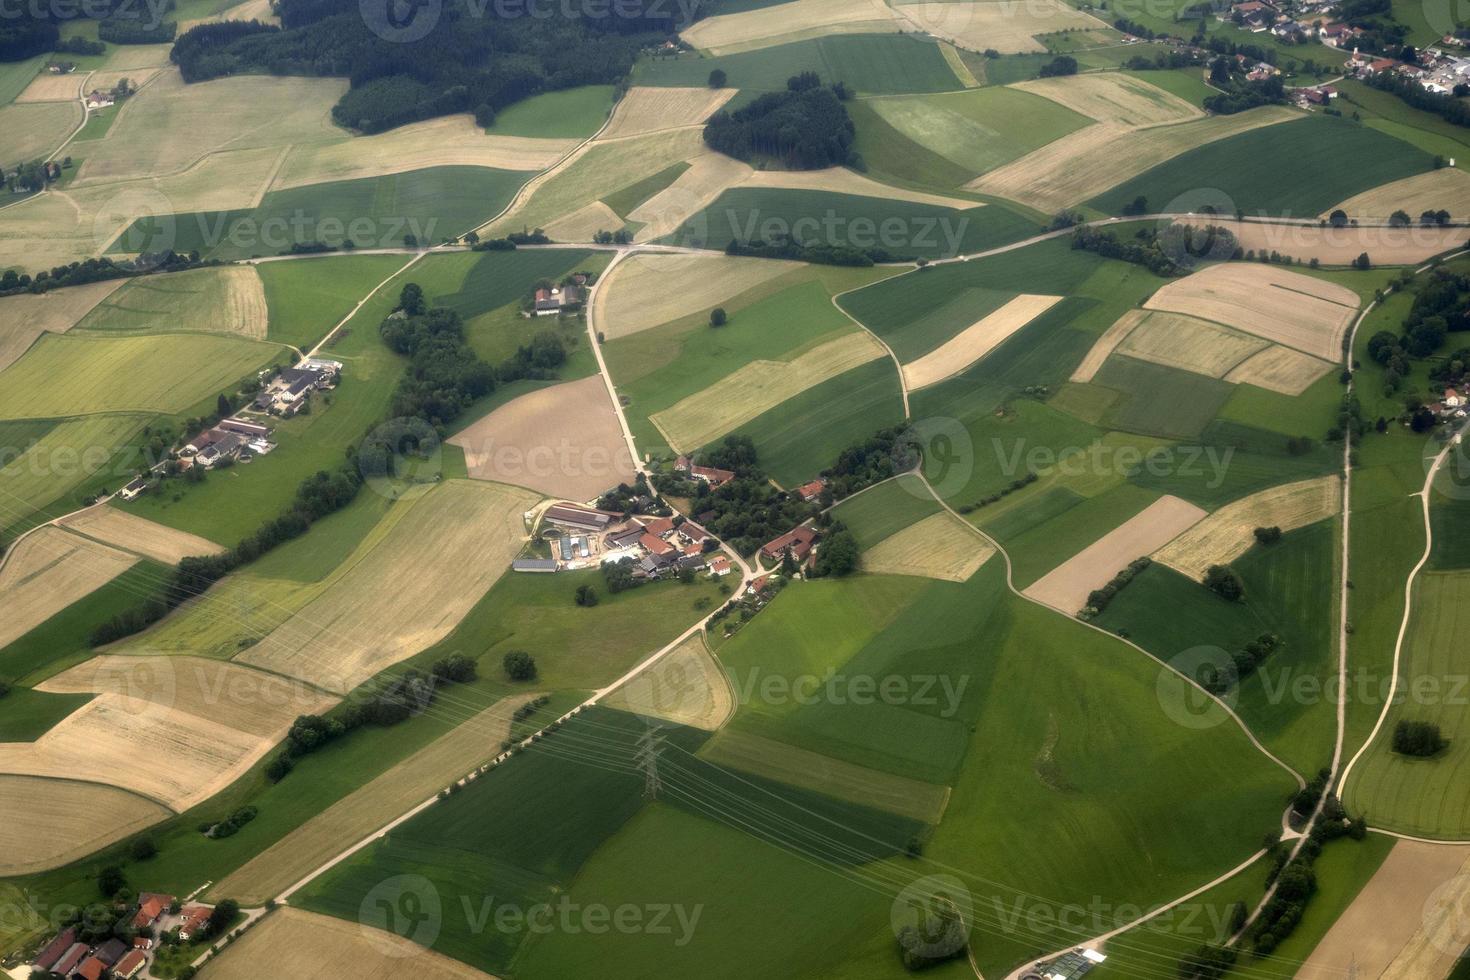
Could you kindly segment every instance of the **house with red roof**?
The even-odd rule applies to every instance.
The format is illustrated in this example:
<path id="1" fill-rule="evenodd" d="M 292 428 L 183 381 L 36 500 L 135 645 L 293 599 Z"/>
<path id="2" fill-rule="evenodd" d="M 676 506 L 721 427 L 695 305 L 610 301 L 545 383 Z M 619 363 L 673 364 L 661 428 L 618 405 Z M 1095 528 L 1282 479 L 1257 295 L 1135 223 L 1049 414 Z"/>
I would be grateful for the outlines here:
<path id="1" fill-rule="evenodd" d="M 133 950 L 124 956 L 113 968 L 113 976 L 122 980 L 132 980 L 139 974 L 146 963 L 146 957 L 144 953 L 138 950 Z"/>
<path id="2" fill-rule="evenodd" d="M 86 958 L 74 971 L 74 975 L 80 977 L 84 980 L 99 980 L 107 968 L 105 963 L 94 955 Z"/>
<path id="3" fill-rule="evenodd" d="M 49 971 L 76 943 L 76 930 L 72 927 L 65 928 L 49 943 L 45 946 L 37 956 L 32 965 L 36 970 Z"/>
<path id="4" fill-rule="evenodd" d="M 802 525 L 769 542 L 761 548 L 761 555 L 772 560 L 780 560 L 786 552 L 790 552 L 794 560 L 799 564 L 805 561 L 814 546 L 817 537 L 815 529 L 807 525 Z"/>
<path id="5" fill-rule="evenodd" d="M 653 555 L 657 556 L 676 552 L 676 548 L 661 538 L 645 532 L 639 540 L 639 545 Z"/>
<path id="6" fill-rule="evenodd" d="M 179 937 L 187 941 L 196 938 L 210 918 L 212 911 L 211 907 L 200 905 L 188 905 L 181 910 L 181 920 L 179 924 Z"/>
<path id="7" fill-rule="evenodd" d="M 821 494 L 826 485 L 826 479 L 819 478 L 796 488 L 795 493 L 805 502 L 809 502 L 818 498 Z"/>

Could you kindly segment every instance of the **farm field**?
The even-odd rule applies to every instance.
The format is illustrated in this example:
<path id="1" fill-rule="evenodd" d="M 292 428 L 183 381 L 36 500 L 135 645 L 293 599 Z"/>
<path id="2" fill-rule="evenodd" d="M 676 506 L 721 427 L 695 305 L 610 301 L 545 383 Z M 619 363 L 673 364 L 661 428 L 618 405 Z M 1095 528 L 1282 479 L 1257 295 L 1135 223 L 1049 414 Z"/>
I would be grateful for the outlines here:
<path id="1" fill-rule="evenodd" d="M 594 299 L 597 319 L 607 340 L 614 340 L 694 314 L 704 312 L 745 292 L 800 268 L 801 264 L 750 258 L 735 258 L 719 256 L 672 256 L 652 254 L 633 256 L 619 263 L 600 287 Z M 665 288 L 669 278 L 675 274 L 687 279 L 687 289 L 672 290 Z"/>
<path id="2" fill-rule="evenodd" d="M 1352 218 L 1386 221 L 1396 210 L 1403 210 L 1416 221 L 1425 210 L 1447 210 L 1455 220 L 1470 215 L 1470 173 L 1450 166 L 1387 183 L 1344 200 L 1331 210 L 1342 209 Z"/>
<path id="3" fill-rule="evenodd" d="M 1056 0 L 1040 0 L 1021 9 L 987 0 L 949 0 L 941 5 L 916 2 L 902 3 L 895 8 L 901 18 L 935 36 L 972 50 L 994 49 L 1004 54 L 1045 51 L 1046 47 L 1035 37 L 1040 34 L 1071 30 L 1107 29 L 1105 22 Z"/>
<path id="4" fill-rule="evenodd" d="M 123 551 L 134 553 L 164 564 L 175 565 L 184 557 L 216 554 L 225 551 L 224 547 L 201 537 L 164 526 L 111 506 L 100 506 L 77 513 L 58 522 L 58 526 Z"/>
<path id="5" fill-rule="evenodd" d="M 650 720 L 656 719 L 713 732 L 723 727 L 735 710 L 735 691 L 701 635 L 695 634 L 683 642 L 649 670 L 620 687 L 601 702 L 608 707 L 620 709 Z"/>
<path id="6" fill-rule="evenodd" d="M 77 330 L 122 333 L 165 333 L 177 331 L 226 334 L 256 340 L 266 340 L 268 320 L 266 294 L 260 277 L 253 267 L 231 267 L 195 270 L 133 280 L 102 300 L 75 325 Z"/>
<path id="7" fill-rule="evenodd" d="M 70 329 L 94 307 L 122 285 L 121 279 L 33 295 L 18 295 L 0 299 L 0 319 L 4 319 L 0 331 L 0 371 L 12 364 L 21 357 L 43 333 L 63 333 Z"/>
<path id="8" fill-rule="evenodd" d="M 83 110 L 76 101 L 68 102 L 20 102 L 0 108 L 0 125 L 7 133 L 7 150 L 18 160 L 28 160 L 49 157 L 83 121 Z"/>
<path id="9" fill-rule="evenodd" d="M 1211 564 L 1229 565 L 1255 545 L 1253 530 L 1258 527 L 1278 527 L 1285 532 L 1323 520 L 1341 512 L 1341 477 L 1329 476 L 1299 482 L 1279 485 L 1230 503 L 1214 512 L 1154 553 L 1152 557 L 1193 579 L 1200 581 Z"/>
<path id="10" fill-rule="evenodd" d="M 1023 294 L 1014 298 L 917 359 L 903 364 L 902 370 L 907 388 L 914 390 L 932 385 L 965 371 L 1057 303 L 1062 297 L 1027 295 Z"/>
<path id="11" fill-rule="evenodd" d="M 18 775 L 0 774 L 0 840 L 4 845 L 0 873 L 6 876 L 20 875 L 63 865 L 86 855 L 114 841 L 167 818 L 171 812 L 160 804 L 128 791 L 99 783 Z"/>
<path id="12" fill-rule="evenodd" d="M 0 647 L 4 647 L 79 599 L 122 574 L 137 561 L 136 557 L 57 528 L 48 527 L 37 530 L 7 552 L 0 566 L 0 596 L 4 597 L 8 613 L 0 627 Z"/>
<path id="13" fill-rule="evenodd" d="M 588 85 L 542 93 L 512 104 L 499 112 L 489 132 L 494 135 L 542 138 L 574 138 L 591 136 L 604 124 L 613 106 L 614 87 L 609 85 Z"/>
<path id="14" fill-rule="evenodd" d="M 917 475 L 905 474 L 875 486 L 862 493 L 839 502 L 832 511 L 835 520 L 840 520 L 853 534 L 861 548 L 868 548 L 896 534 L 911 525 L 940 512 L 939 506 Z"/>
<path id="15" fill-rule="evenodd" d="M 1199 108 L 1140 78 L 1120 73 L 1101 73 L 1037 79 L 1015 84 L 1015 89 L 1043 97 L 1092 120 L 1139 128 L 1186 121 L 1203 116 Z"/>
<path id="16" fill-rule="evenodd" d="M 1463 229 L 1413 226 L 1402 228 L 1367 226 L 1339 229 L 1313 221 L 1305 224 L 1253 221 L 1240 222 L 1222 218 L 1187 217 L 1175 220 L 1179 223 L 1194 225 L 1211 224 L 1229 229 L 1237 238 L 1240 247 L 1260 255 L 1275 252 L 1304 263 L 1315 259 L 1323 265 L 1347 266 L 1366 251 L 1374 265 L 1412 265 L 1464 244 Z"/>
<path id="17" fill-rule="evenodd" d="M 99 484 L 117 487 L 115 466 L 126 467 L 135 457 L 135 444 L 149 417 L 144 415 L 100 415 L 59 422 L 36 420 L 0 424 L 9 460 L 0 470 L 0 526 L 8 535 L 21 532 L 34 524 L 84 505 L 88 489 Z"/>
<path id="18" fill-rule="evenodd" d="M 600 139 L 608 140 L 701 124 L 717 111 L 737 93 L 735 89 L 651 87 L 631 87 L 618 103 L 607 126 L 599 135 Z"/>
<path id="19" fill-rule="evenodd" d="M 680 34 L 685 42 L 716 57 L 764 48 L 810 37 L 847 33 L 890 33 L 896 31 L 895 14 L 879 0 L 864 0 L 854 3 L 843 0 L 793 0 L 774 9 L 761 9 L 713 16 L 697 22 Z"/>
<path id="20" fill-rule="evenodd" d="M 308 350 L 350 312 L 356 303 L 379 283 L 389 278 L 404 265 L 405 258 L 394 255 L 329 256 L 309 260 L 262 263 L 254 267 L 263 284 L 268 312 L 268 339 Z"/>
<path id="21" fill-rule="evenodd" d="M 956 582 L 964 582 L 994 555 L 994 548 L 976 535 L 958 519 L 947 513 L 939 513 L 926 518 L 884 539 L 862 552 L 862 569 L 877 574 L 913 575 Z"/>

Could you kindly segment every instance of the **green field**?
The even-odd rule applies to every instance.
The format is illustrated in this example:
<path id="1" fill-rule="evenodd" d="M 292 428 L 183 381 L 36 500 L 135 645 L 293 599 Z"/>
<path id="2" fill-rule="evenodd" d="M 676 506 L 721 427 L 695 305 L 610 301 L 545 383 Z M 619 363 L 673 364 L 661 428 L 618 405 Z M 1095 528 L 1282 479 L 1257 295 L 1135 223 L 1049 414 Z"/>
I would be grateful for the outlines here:
<path id="1" fill-rule="evenodd" d="M 853 534 L 862 549 L 866 549 L 918 521 L 939 512 L 940 507 L 918 477 L 905 475 L 881 484 L 841 502 L 832 512 L 833 519 L 844 523 Z"/>
<path id="2" fill-rule="evenodd" d="M 0 532 L 7 536 L 34 524 L 73 510 L 102 486 L 113 490 L 146 463 L 136 450 L 150 415 L 97 415 L 63 421 L 33 419 L 0 423 L 0 440 L 6 462 L 0 469 Z"/>
<path id="3" fill-rule="evenodd" d="M 268 339 L 306 350 L 319 341 L 376 285 L 389 277 L 407 261 L 407 257 L 391 255 L 363 255 L 359 256 L 336 256 L 262 263 L 255 266 L 264 286 L 269 316 Z"/>
<path id="4" fill-rule="evenodd" d="M 1315 442 L 1309 450 L 1295 452 L 1287 448 L 1287 436 L 1226 421 L 1216 421 L 1206 426 L 1200 437 L 1158 457 L 1161 466 L 1148 461 L 1135 467 L 1128 475 L 1131 483 L 1181 497 L 1211 510 L 1238 498 L 1278 484 L 1300 480 L 1339 471 L 1342 463 L 1340 445 Z"/>
<path id="5" fill-rule="evenodd" d="M 1109 357 L 1095 377 L 1094 383 L 1121 393 L 1104 419 L 1107 424 L 1124 430 L 1169 438 L 1196 438 L 1215 417 L 1232 394 L 1235 387 L 1221 380 L 1120 355 Z"/>
<path id="6" fill-rule="evenodd" d="M 1168 202 L 1194 189 L 1207 186 L 1224 192 L 1238 208 L 1250 213 L 1312 217 L 1363 190 L 1432 169 L 1432 156 L 1413 145 L 1357 123 L 1320 114 L 1243 133 L 1182 154 L 1094 198 L 1088 205 L 1115 215 L 1141 194 L 1153 208 L 1164 208 Z"/>
<path id="7" fill-rule="evenodd" d="M 92 699 L 90 694 L 52 694 L 19 687 L 11 690 L 0 699 L 0 742 L 32 742 L 65 717 Z"/>
<path id="8" fill-rule="evenodd" d="M 624 218 L 640 205 L 671 185 L 692 165 L 685 161 L 680 161 L 661 171 L 604 196 L 602 200 L 614 213 Z"/>
<path id="9" fill-rule="evenodd" d="M 46 60 L 45 56 L 36 56 L 25 60 L 0 63 L 0 107 L 10 104 L 29 84 L 43 66 Z"/>
<path id="10" fill-rule="evenodd" d="M 614 87 L 609 85 L 588 85 L 542 93 L 512 104 L 497 114 L 494 124 L 485 130 L 492 135 L 551 138 L 571 138 L 590 137 L 603 125 L 613 106 Z"/>
<path id="11" fill-rule="evenodd" d="M 1463 167 L 1465 152 L 1470 149 L 1470 133 L 1435 114 L 1411 107 L 1390 93 L 1374 89 L 1356 80 L 1344 80 L 1340 86 L 1340 99 L 1346 99 L 1367 126 L 1410 143 L 1429 153 L 1456 159 L 1459 166 Z"/>

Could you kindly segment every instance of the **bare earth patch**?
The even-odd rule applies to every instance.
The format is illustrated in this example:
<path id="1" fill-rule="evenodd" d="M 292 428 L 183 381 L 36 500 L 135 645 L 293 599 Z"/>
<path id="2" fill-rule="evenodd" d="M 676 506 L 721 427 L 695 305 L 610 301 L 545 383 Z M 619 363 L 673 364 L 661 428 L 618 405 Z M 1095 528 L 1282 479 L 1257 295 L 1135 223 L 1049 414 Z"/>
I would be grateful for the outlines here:
<path id="1" fill-rule="evenodd" d="M 689 88 L 636 86 L 629 89 L 619 102 L 606 129 L 599 135 L 599 139 L 613 139 L 703 123 L 738 92 L 735 88 Z"/>
<path id="2" fill-rule="evenodd" d="M 1023 590 L 1023 594 L 1069 615 L 1083 608 L 1090 593 L 1104 585 L 1132 561 L 1155 551 L 1207 516 L 1204 510 L 1177 497 L 1165 495 Z"/>
<path id="3" fill-rule="evenodd" d="M 1281 222 L 1248 221 L 1195 216 L 1176 220 L 1191 225 L 1214 225 L 1227 228 L 1234 234 L 1242 248 L 1259 254 L 1275 252 L 1303 261 L 1314 259 L 1325 265 L 1348 265 L 1366 251 L 1375 265 L 1410 265 L 1420 263 L 1439 253 L 1464 246 L 1467 236 L 1466 228 L 1410 226 L 1406 227 L 1366 226 L 1335 228 L 1313 222 L 1305 224 Z"/>
<path id="4" fill-rule="evenodd" d="M 1140 128 L 1195 119 L 1203 116 L 1202 110 L 1176 96 L 1133 76 L 1114 71 L 1037 79 L 1016 83 L 1012 87 L 1044 97 L 1097 121 L 1116 123 Z"/>
<path id="5" fill-rule="evenodd" d="M 1301 394 L 1312 384 L 1335 367 L 1333 363 L 1278 345 L 1272 345 L 1249 358 L 1225 375 L 1225 381 L 1238 384 L 1247 384 L 1293 396 Z"/>
<path id="6" fill-rule="evenodd" d="M 635 469 L 602 377 L 595 376 L 534 391 L 506 403 L 447 441 L 464 449 L 469 473 L 473 478 L 529 487 L 547 495 L 577 501 L 591 500 L 607 490 L 634 479 Z"/>
<path id="7" fill-rule="evenodd" d="M 861 558 L 862 570 L 876 574 L 909 575 L 956 582 L 966 581 L 993 556 L 995 549 L 949 513 L 940 511 L 884 539 L 863 552 Z"/>
<path id="8" fill-rule="evenodd" d="M 1352 218 L 1385 221 L 1397 210 L 1403 210 L 1416 222 L 1422 213 L 1429 210 L 1447 210 L 1453 220 L 1463 221 L 1470 217 L 1470 173 L 1453 167 L 1445 167 L 1381 185 L 1347 199 L 1325 214 L 1337 209 L 1343 210 Z"/>
<path id="9" fill-rule="evenodd" d="M 937 383 L 962 372 L 980 360 L 1035 318 L 1060 301 L 1060 296 L 1021 294 L 967 328 L 937 348 L 904 365 L 902 369 L 907 388 L 915 390 Z"/>
<path id="10" fill-rule="evenodd" d="M 776 6 L 704 18 L 682 32 L 681 37 L 686 43 L 718 56 L 782 44 L 808 37 L 847 33 L 897 32 L 894 13 L 880 0 L 795 0 Z"/>
<path id="11" fill-rule="evenodd" d="M 804 266 L 800 262 L 707 255 L 638 254 L 621 261 L 599 285 L 594 302 L 594 315 L 599 332 L 609 341 L 655 327 L 691 314 L 706 311 L 760 284 Z"/>
<path id="12" fill-rule="evenodd" d="M 75 326 L 87 313 L 126 281 L 119 279 L 54 290 L 39 294 L 22 294 L 0 299 L 0 371 L 7 367 L 20 357 L 43 332 L 63 333 Z"/>
<path id="13" fill-rule="evenodd" d="M 55 527 L 44 527 L 29 535 L 9 552 L 0 564 L 0 605 L 6 613 L 0 617 L 0 647 L 7 645 L 122 573 L 138 560 L 135 556 L 102 545 Z"/>
<path id="14" fill-rule="evenodd" d="M 1277 526 L 1285 532 L 1338 514 L 1341 503 L 1340 476 L 1330 475 L 1270 488 L 1225 505 L 1156 551 L 1152 558 L 1194 579 L 1202 579 L 1210 565 L 1228 564 L 1245 553 L 1256 543 L 1253 533 L 1255 528 Z"/>
<path id="15" fill-rule="evenodd" d="M 734 712 L 736 705 L 733 691 L 723 670 L 708 650 L 702 635 L 696 633 L 655 664 L 603 699 L 603 704 L 661 720 L 711 731 L 719 730 Z"/>
<path id="16" fill-rule="evenodd" d="M 0 775 L 0 876 L 30 874 L 68 864 L 148 826 L 166 820 L 172 812 L 155 802 L 118 788 L 95 783 L 28 776 Z"/>
<path id="17" fill-rule="evenodd" d="M 62 521 L 61 526 L 102 543 L 170 565 L 176 564 L 184 557 L 218 554 L 224 551 L 224 547 L 199 536 L 168 527 L 111 506 L 101 506 L 83 511 Z"/>

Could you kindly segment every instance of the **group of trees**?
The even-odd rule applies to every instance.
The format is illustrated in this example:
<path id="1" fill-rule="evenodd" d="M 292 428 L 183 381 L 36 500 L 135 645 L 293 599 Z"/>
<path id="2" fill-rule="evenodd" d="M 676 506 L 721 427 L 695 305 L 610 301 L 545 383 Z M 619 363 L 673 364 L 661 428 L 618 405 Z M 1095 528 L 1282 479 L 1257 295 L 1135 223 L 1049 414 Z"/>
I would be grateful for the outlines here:
<path id="1" fill-rule="evenodd" d="M 721 110 L 710 119 L 704 128 L 704 141 L 713 149 L 732 157 L 752 162 L 776 161 L 789 168 L 802 170 L 861 164 L 854 150 L 855 128 L 842 102 L 850 95 L 841 83 L 826 88 L 814 72 L 804 72 L 789 79 L 786 91 L 768 93 L 732 112 Z"/>
<path id="2" fill-rule="evenodd" d="M 1400 720 L 1397 724 L 1392 739 L 1392 751 L 1405 755 L 1424 758 L 1436 755 L 1449 744 L 1442 734 L 1439 725 L 1423 721 Z"/>
<path id="3" fill-rule="evenodd" d="M 1384 380 L 1385 394 L 1395 395 L 1412 370 L 1411 360 L 1429 358 L 1442 348 L 1451 332 L 1470 330 L 1470 278 L 1444 269 L 1434 269 L 1419 288 L 1399 333 L 1381 329 L 1370 338 L 1366 348 L 1369 358 L 1385 368 Z M 1458 352 L 1435 367 L 1435 377 L 1452 382 L 1460 380 L 1470 360 L 1459 357 Z M 1410 412 L 1422 408 L 1417 402 L 1409 406 Z"/>
<path id="4" fill-rule="evenodd" d="M 1101 588 L 1090 592 L 1086 606 L 1076 614 L 1078 618 L 1089 622 L 1104 611 L 1115 596 L 1140 573 L 1152 564 L 1151 558 L 1145 556 L 1134 560 L 1121 570 Z"/>
<path id="5" fill-rule="evenodd" d="M 1283 81 L 1279 75 L 1254 81 L 1236 79 L 1229 69 L 1230 62 L 1224 58 L 1219 58 L 1212 64 L 1211 75 L 1212 83 L 1227 90 L 1206 97 L 1203 101 L 1204 109 L 1219 115 L 1234 114 L 1265 105 L 1287 103 L 1287 96 Z M 1226 66 L 1223 80 L 1219 78 L 1217 70 L 1222 65 Z"/>
<path id="6" fill-rule="evenodd" d="M 1159 231 L 1149 228 L 1139 228 L 1131 240 L 1122 239 L 1112 230 L 1078 225 L 1072 236 L 1072 247 L 1093 252 L 1103 256 L 1144 266 L 1157 275 L 1170 276 L 1182 275 L 1192 270 L 1200 260 L 1221 260 L 1240 257 L 1242 253 L 1237 240 L 1230 229 L 1214 225 L 1198 226 L 1173 223 Z M 1139 199 L 1133 206 L 1146 208 L 1146 199 Z"/>
<path id="7" fill-rule="evenodd" d="M 217 260 L 202 261 L 197 250 L 183 255 L 172 250 L 160 253 L 144 253 L 134 260 L 115 260 L 108 258 L 91 258 L 37 272 L 35 276 L 9 269 L 0 275 L 0 297 L 26 292 L 36 294 L 46 292 L 52 289 L 120 278 L 127 278 L 149 273 L 171 272 L 220 264 Z"/>
<path id="8" fill-rule="evenodd" d="M 455 420 L 475 400 L 493 391 L 495 380 L 493 368 L 483 361 L 464 339 L 462 319 L 457 312 L 446 308 L 428 309 L 420 287 L 410 282 L 401 291 L 399 308 L 380 324 L 380 335 L 391 350 L 409 357 L 409 365 L 393 395 L 391 413 L 396 416 L 420 419 L 437 428 Z"/>
<path id="9" fill-rule="evenodd" d="M 1204 580 L 1204 584 L 1218 595 L 1230 601 L 1241 601 L 1245 595 L 1244 585 L 1237 573 L 1227 565 L 1216 564 L 1208 567 Z"/>

